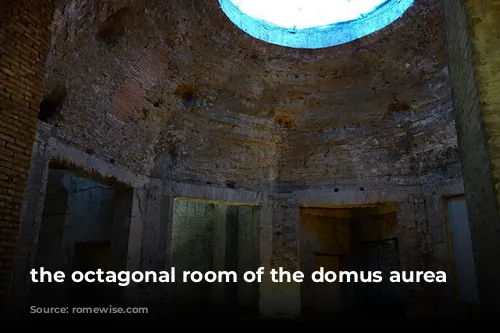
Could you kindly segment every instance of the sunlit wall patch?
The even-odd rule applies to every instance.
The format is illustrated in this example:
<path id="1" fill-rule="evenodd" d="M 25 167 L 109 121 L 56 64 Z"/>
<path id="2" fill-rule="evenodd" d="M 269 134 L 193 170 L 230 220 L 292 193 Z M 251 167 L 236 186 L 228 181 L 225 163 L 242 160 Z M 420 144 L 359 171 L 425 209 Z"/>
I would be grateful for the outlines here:
<path id="1" fill-rule="evenodd" d="M 219 0 L 222 9 L 231 21 L 242 30 L 256 38 L 274 44 L 288 47 L 312 49 L 323 48 L 347 43 L 375 32 L 387 26 L 402 16 L 406 10 L 413 5 L 414 0 Z"/>

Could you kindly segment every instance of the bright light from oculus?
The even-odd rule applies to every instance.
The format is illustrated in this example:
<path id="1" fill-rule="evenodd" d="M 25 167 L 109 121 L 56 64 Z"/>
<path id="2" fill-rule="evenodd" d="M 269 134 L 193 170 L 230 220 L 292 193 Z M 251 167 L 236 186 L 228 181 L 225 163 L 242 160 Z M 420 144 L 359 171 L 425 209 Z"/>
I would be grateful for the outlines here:
<path id="1" fill-rule="evenodd" d="M 242 12 L 256 19 L 268 22 L 280 27 L 290 29 L 302 29 L 318 27 L 338 23 L 345 22 L 358 19 L 368 14 L 389 0 L 230 0 Z"/>
<path id="2" fill-rule="evenodd" d="M 226 15 L 235 25 L 248 34 L 253 37 L 272 44 L 288 47 L 312 49 L 323 48 L 350 42 L 373 33 L 389 25 L 403 15 L 413 4 L 414 0 L 219 0 L 221 8 Z"/>

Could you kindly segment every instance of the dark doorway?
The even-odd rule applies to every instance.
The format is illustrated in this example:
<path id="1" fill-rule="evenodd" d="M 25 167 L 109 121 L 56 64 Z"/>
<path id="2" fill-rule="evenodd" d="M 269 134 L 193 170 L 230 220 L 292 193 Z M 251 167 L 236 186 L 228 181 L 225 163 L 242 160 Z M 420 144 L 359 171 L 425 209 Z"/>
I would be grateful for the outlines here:
<path id="1" fill-rule="evenodd" d="M 356 251 L 357 257 L 357 271 L 381 271 L 383 276 L 382 282 L 378 283 L 358 283 L 354 284 L 354 307 L 360 311 L 366 311 L 372 313 L 375 309 L 377 312 L 398 311 L 402 308 L 401 299 L 401 286 L 395 283 L 391 283 L 389 279 L 391 271 L 400 271 L 400 262 L 398 244 L 398 238 L 359 243 L 358 247 Z"/>
<path id="2" fill-rule="evenodd" d="M 66 278 L 64 283 L 31 284 L 29 297 L 32 305 L 66 306 L 70 305 L 119 305 L 122 300 L 123 288 L 109 283 L 72 283 L 71 276 L 74 271 L 88 272 L 99 269 L 117 271 L 126 269 L 130 223 L 132 208 L 133 189 L 113 180 L 91 178 L 82 170 L 69 170 L 59 165 L 50 165 L 48 181 L 35 259 L 35 268 L 43 268 L 51 272 L 60 271 L 65 273 Z"/>
<path id="3" fill-rule="evenodd" d="M 306 277 L 301 286 L 302 309 L 305 314 L 333 314 L 348 311 L 375 313 L 388 312 L 401 314 L 403 310 L 401 285 L 389 282 L 390 271 L 400 271 L 400 264 L 397 221 L 395 205 L 390 203 L 377 205 L 357 207 L 321 208 L 306 207 L 302 209 L 300 266 Z M 339 276 L 341 271 L 357 272 L 357 280 L 353 277 L 348 281 L 322 282 L 324 283 L 312 282 L 311 274 L 321 268 L 325 271 L 332 271 Z M 383 277 L 382 282 L 378 283 L 362 282 L 360 273 L 380 271 Z"/>
<path id="4" fill-rule="evenodd" d="M 110 247 L 110 243 L 76 243 L 74 249 L 74 253 L 75 271 L 85 272 L 92 271 L 96 271 L 100 269 L 104 271 L 108 270 Z M 109 305 L 107 297 L 107 284 L 95 282 L 93 283 L 89 283 L 84 281 L 79 283 L 72 283 L 70 295 L 70 304 L 73 306 L 105 306 Z"/>
<path id="5" fill-rule="evenodd" d="M 260 238 L 259 211 L 257 206 L 245 206 L 206 202 L 177 198 L 175 202 L 172 232 L 172 264 L 178 272 L 185 271 L 198 271 L 202 273 L 209 271 L 232 271 L 237 273 L 240 282 L 244 272 L 251 270 L 257 270 L 260 262 L 259 251 Z M 203 283 L 179 282 L 171 285 L 171 305 L 175 312 L 190 315 L 201 312 L 205 314 L 213 311 L 236 312 L 247 312 L 254 313 L 258 311 L 259 294 L 258 283 Z"/>

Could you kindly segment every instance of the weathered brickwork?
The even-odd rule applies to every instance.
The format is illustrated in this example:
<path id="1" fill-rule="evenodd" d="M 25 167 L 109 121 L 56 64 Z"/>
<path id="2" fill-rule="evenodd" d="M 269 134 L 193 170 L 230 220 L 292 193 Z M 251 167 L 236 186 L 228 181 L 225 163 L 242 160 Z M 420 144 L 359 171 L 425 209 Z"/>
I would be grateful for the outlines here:
<path id="1" fill-rule="evenodd" d="M 32 147 L 36 130 L 36 120 L 43 91 L 44 65 L 51 35 L 50 28 L 53 10 L 52 3 L 48 0 L 31 1 L 27 0 L 4 0 L 1 5 L 0 28 L 0 302 L 4 299 L 9 282 L 13 257 L 16 247 L 18 236 L 19 222 L 26 179 L 32 153 Z"/>
<path id="2" fill-rule="evenodd" d="M 455 178 L 458 160 L 443 40 L 442 18 L 437 0 L 420 0 L 399 20 L 379 32 L 351 43 L 321 50 L 291 50 L 251 38 L 228 20 L 216 0 L 187 2 L 161 1 L 100 2 L 93 0 L 80 0 L 59 8 L 55 14 L 53 40 L 47 63 L 45 90 L 47 95 L 62 87 L 68 93 L 55 120 L 54 136 L 81 150 L 108 161 L 154 177 L 232 188 L 257 189 L 279 183 L 279 187 L 315 186 L 362 179 L 366 187 L 381 180 L 399 184 L 404 176 L 406 182 L 416 183 L 414 176 L 430 178 L 436 169 L 441 179 Z"/>
<path id="3" fill-rule="evenodd" d="M 500 288 L 498 282 L 500 271 L 497 261 L 499 256 L 500 226 L 498 191 L 499 178 L 498 163 L 499 146 L 498 131 L 500 124 L 498 120 L 498 110 L 500 97 L 499 70 L 500 58 L 497 51 L 500 44 L 498 22 L 500 15 L 498 3 L 487 1 L 448 0 L 443 2 L 446 16 L 446 24 L 449 65 L 461 155 L 464 172 L 465 191 L 468 203 L 468 214 L 471 225 L 471 235 L 474 249 L 480 298 L 486 310 L 500 309 Z"/>

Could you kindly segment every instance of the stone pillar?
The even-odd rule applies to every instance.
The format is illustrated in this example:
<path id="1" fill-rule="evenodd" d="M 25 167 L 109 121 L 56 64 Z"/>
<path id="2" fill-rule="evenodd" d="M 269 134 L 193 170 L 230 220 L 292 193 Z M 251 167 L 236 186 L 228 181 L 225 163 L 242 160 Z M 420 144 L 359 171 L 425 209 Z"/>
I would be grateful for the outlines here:
<path id="1" fill-rule="evenodd" d="M 175 200 L 171 188 L 164 184 L 162 194 L 162 203 L 160 207 L 160 222 L 161 224 L 160 231 L 163 238 L 160 255 L 164 257 L 164 270 L 170 271 L 173 266 L 172 249 L 172 232 L 174 213 L 174 206 Z M 162 298 L 160 306 L 160 311 L 163 313 L 171 312 L 174 305 L 173 300 L 175 285 L 174 283 L 167 283 L 162 286 L 161 292 Z M 178 280 L 179 274 L 177 271 L 176 277 Z"/>
<path id="2" fill-rule="evenodd" d="M 429 262 L 427 270 L 432 271 L 444 271 L 447 276 L 447 283 L 443 284 L 439 283 L 426 284 L 427 288 L 431 290 L 429 293 L 429 298 L 433 299 L 433 314 L 446 318 L 457 314 L 456 300 L 457 300 L 455 274 L 452 264 L 451 253 L 452 249 L 452 245 L 449 241 L 448 236 L 447 224 L 443 222 L 447 220 L 447 212 L 446 201 L 442 198 L 452 193 L 464 194 L 463 187 L 461 179 L 458 186 L 454 186 L 452 191 L 447 191 L 438 190 L 434 187 L 425 189 L 424 196 L 428 221 L 428 231 L 426 236 L 428 251 L 432 255 L 428 256 Z"/>
<path id="3" fill-rule="evenodd" d="M 270 201 L 263 204 L 261 208 L 261 265 L 266 268 L 267 273 L 265 279 L 261 285 L 260 292 L 260 310 L 263 315 L 282 315 L 289 316 L 300 315 L 301 311 L 300 290 L 300 283 L 279 283 L 270 281 L 269 269 L 279 269 L 280 267 L 291 272 L 300 270 L 299 263 L 299 241 L 300 219 L 300 208 L 298 204 L 294 202 L 290 202 Z"/>
<path id="4" fill-rule="evenodd" d="M 238 234 L 239 224 L 238 217 L 239 207 L 235 206 L 227 206 L 227 212 L 225 234 L 226 239 L 225 242 L 225 251 L 224 260 L 225 270 L 238 272 Z M 238 284 L 232 283 L 227 283 L 224 291 L 225 295 L 225 306 L 229 308 L 238 306 Z"/>
<path id="5" fill-rule="evenodd" d="M 140 271 L 162 271 L 165 267 L 165 239 L 164 234 L 165 228 L 162 228 L 162 216 L 161 216 L 163 200 L 163 185 L 161 181 L 156 179 L 152 179 L 147 189 L 146 201 L 142 207 L 143 221 Z M 140 300 L 141 305 L 149 306 L 151 312 L 156 311 L 160 309 L 161 295 L 161 284 L 152 282 L 150 283 L 143 283 L 141 287 Z"/>
<path id="6" fill-rule="evenodd" d="M 223 205 L 215 205 L 213 233 L 214 237 L 213 242 L 213 271 L 222 271 L 226 270 L 225 261 L 226 263 L 226 241 L 227 211 L 227 206 Z M 213 300 L 216 305 L 221 307 L 225 306 L 225 292 L 226 284 L 222 283 L 213 284 L 212 290 L 213 296 Z"/>
<path id="7" fill-rule="evenodd" d="M 260 267 L 263 267 L 267 273 L 271 269 L 272 247 L 272 215 L 271 217 L 272 209 L 271 204 L 268 200 L 267 193 L 264 193 L 259 212 L 260 216 L 260 243 L 259 247 Z M 270 305 L 272 304 L 272 285 L 269 274 L 265 274 L 259 286 L 259 312 L 263 315 L 267 315 L 272 313 L 272 309 Z"/>
<path id="8" fill-rule="evenodd" d="M 145 213 L 145 208 L 147 200 L 147 190 L 142 188 L 133 189 L 132 205 L 129 236 L 127 254 L 126 270 L 131 272 L 140 270 L 141 268 L 142 245 L 144 224 L 143 221 Z M 125 288 L 125 303 L 129 306 L 139 306 L 139 297 L 140 289 L 136 283 L 132 283 Z"/>
<path id="9" fill-rule="evenodd" d="M 133 190 L 129 188 L 122 188 L 120 187 L 115 189 L 115 193 L 114 210 L 110 246 L 109 270 L 112 271 L 117 272 L 126 270 L 128 251 L 128 245 L 130 234 L 130 225 L 133 196 Z M 109 292 L 109 303 L 119 307 L 123 299 L 123 287 L 113 284 L 107 285 Z"/>
<path id="10" fill-rule="evenodd" d="M 428 253 L 427 244 L 428 221 L 424 197 L 410 195 L 405 201 L 399 202 L 397 206 L 398 230 L 398 237 L 401 262 L 401 271 L 424 271 L 429 270 L 425 266 L 425 259 Z M 425 282 L 420 283 L 410 283 L 404 284 L 405 300 L 405 308 L 407 317 L 414 318 L 427 318 L 433 315 L 431 307 L 429 307 L 429 300 Z"/>
<path id="11" fill-rule="evenodd" d="M 19 244 L 15 254 L 12 272 L 12 277 L 9 289 L 8 307 L 10 315 L 15 315 L 21 313 L 27 306 L 30 282 L 30 277 L 29 272 L 34 266 L 34 261 L 37 250 L 38 238 L 40 230 L 48 179 L 51 150 L 53 149 L 48 142 L 50 135 L 50 128 L 44 124 L 40 124 L 40 128 L 38 136 L 33 145 L 31 163 L 27 180 L 20 223 L 19 234 Z"/>
<path id="12" fill-rule="evenodd" d="M 4 0 L 1 5 L 0 24 L 0 145 L 1 149 L 0 174 L 0 307 L 4 304 L 5 298 L 11 275 L 14 253 L 17 246 L 21 208 L 36 129 L 36 120 L 43 92 L 44 66 L 46 56 L 50 42 L 51 34 L 50 27 L 54 10 L 50 0 L 31 1 L 25 0 Z"/>
<path id="13" fill-rule="evenodd" d="M 239 277 L 243 277 L 244 272 L 257 270 L 259 266 L 258 252 L 256 251 L 259 247 L 259 221 L 256 207 L 250 206 L 240 206 L 238 209 L 238 265 L 237 263 Z M 258 289 L 258 283 L 250 283 L 246 282 L 238 284 L 238 305 L 240 308 L 255 309 L 257 302 L 256 298 Z"/>
<path id="14" fill-rule="evenodd" d="M 445 16 L 446 38 L 450 74 L 464 180 L 465 189 L 477 275 L 478 286 L 482 308 L 487 312 L 500 312 L 500 266 L 497 261 L 500 256 L 500 219 L 499 210 L 500 194 L 498 190 L 500 183 L 500 69 L 500 24 L 500 7 L 497 1 L 475 0 L 444 0 L 443 4 Z"/>

